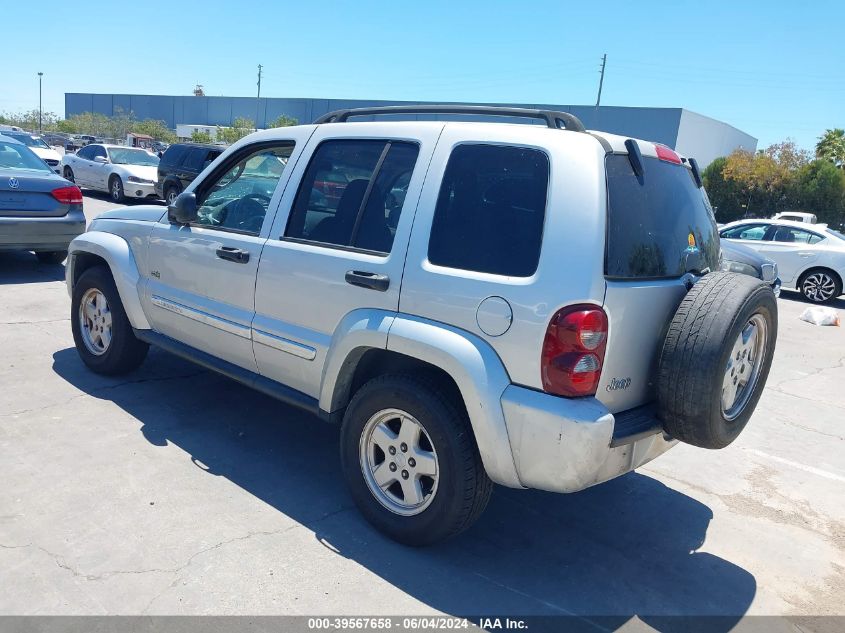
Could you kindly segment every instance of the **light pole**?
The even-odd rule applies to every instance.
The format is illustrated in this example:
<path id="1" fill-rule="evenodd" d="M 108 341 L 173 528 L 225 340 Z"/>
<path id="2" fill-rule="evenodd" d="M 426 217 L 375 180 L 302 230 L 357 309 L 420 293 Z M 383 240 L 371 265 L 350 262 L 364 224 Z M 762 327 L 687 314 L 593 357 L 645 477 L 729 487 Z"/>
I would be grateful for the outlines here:
<path id="1" fill-rule="evenodd" d="M 43 72 L 38 72 L 39 82 L 39 108 L 38 112 L 39 122 L 39 135 L 42 131 L 42 80 Z"/>

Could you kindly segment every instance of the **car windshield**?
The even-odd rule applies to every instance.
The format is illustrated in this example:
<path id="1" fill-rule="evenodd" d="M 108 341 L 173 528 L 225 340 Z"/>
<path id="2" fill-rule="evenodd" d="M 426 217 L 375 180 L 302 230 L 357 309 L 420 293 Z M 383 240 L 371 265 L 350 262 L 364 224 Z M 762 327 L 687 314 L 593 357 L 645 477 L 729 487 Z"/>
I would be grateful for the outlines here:
<path id="1" fill-rule="evenodd" d="M 841 240 L 845 241 L 845 234 L 842 233 L 833 229 L 828 228 L 827 227 L 826 232 L 840 239 Z"/>
<path id="2" fill-rule="evenodd" d="M 25 134 L 7 134 L 12 138 L 19 141 L 28 147 L 45 148 L 49 149 L 49 145 L 47 145 L 41 137 Z"/>
<path id="3" fill-rule="evenodd" d="M 158 157 L 144 150 L 128 148 L 109 148 L 108 151 L 112 163 L 119 164 L 126 164 L 146 166 L 156 166 L 160 163 Z"/>
<path id="4" fill-rule="evenodd" d="M 37 156 L 30 150 L 22 144 L 0 141 L 0 170 L 26 170 L 30 171 L 51 173 L 50 168 Z"/>

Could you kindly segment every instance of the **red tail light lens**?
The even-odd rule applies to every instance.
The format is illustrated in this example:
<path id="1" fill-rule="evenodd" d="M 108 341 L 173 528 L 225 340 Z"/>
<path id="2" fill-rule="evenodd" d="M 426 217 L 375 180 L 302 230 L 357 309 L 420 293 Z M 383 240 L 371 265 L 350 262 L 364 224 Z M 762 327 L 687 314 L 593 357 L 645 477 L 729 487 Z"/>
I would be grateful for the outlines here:
<path id="1" fill-rule="evenodd" d="M 608 330 L 608 320 L 604 311 L 593 305 L 575 305 L 561 309 L 551 319 L 545 336 L 541 358 L 541 372 L 543 388 L 546 392 L 567 397 L 577 397 L 594 395 L 598 385 L 604 359 Z"/>
<path id="2" fill-rule="evenodd" d="M 76 186 L 67 186 L 55 189 L 51 192 L 52 196 L 59 202 L 63 204 L 83 204 L 83 197 L 80 189 Z"/>
<path id="3" fill-rule="evenodd" d="M 656 151 L 657 157 L 661 160 L 681 165 L 682 163 L 680 156 L 675 152 L 666 146 L 658 144 L 655 144 Z"/>

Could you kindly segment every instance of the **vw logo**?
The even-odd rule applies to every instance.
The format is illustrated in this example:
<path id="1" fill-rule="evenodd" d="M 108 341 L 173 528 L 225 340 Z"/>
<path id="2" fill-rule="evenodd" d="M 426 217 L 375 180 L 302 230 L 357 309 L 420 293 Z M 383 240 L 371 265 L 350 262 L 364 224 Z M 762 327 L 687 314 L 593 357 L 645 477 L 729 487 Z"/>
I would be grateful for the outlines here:
<path id="1" fill-rule="evenodd" d="M 19 182 L 17 178 L 11 177 L 8 182 L 10 188 L 13 189 L 17 189 L 19 186 Z"/>

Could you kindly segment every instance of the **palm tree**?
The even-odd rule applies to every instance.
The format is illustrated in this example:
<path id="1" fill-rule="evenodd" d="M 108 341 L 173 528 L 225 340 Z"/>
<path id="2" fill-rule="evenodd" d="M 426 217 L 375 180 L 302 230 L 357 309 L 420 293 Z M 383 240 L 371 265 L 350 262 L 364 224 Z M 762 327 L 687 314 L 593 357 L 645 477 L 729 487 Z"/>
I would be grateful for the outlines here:
<path id="1" fill-rule="evenodd" d="M 845 130 L 838 128 L 833 129 L 829 129 L 820 137 L 816 147 L 816 154 L 817 158 L 828 160 L 832 161 L 836 166 L 841 168 L 845 167 Z"/>

